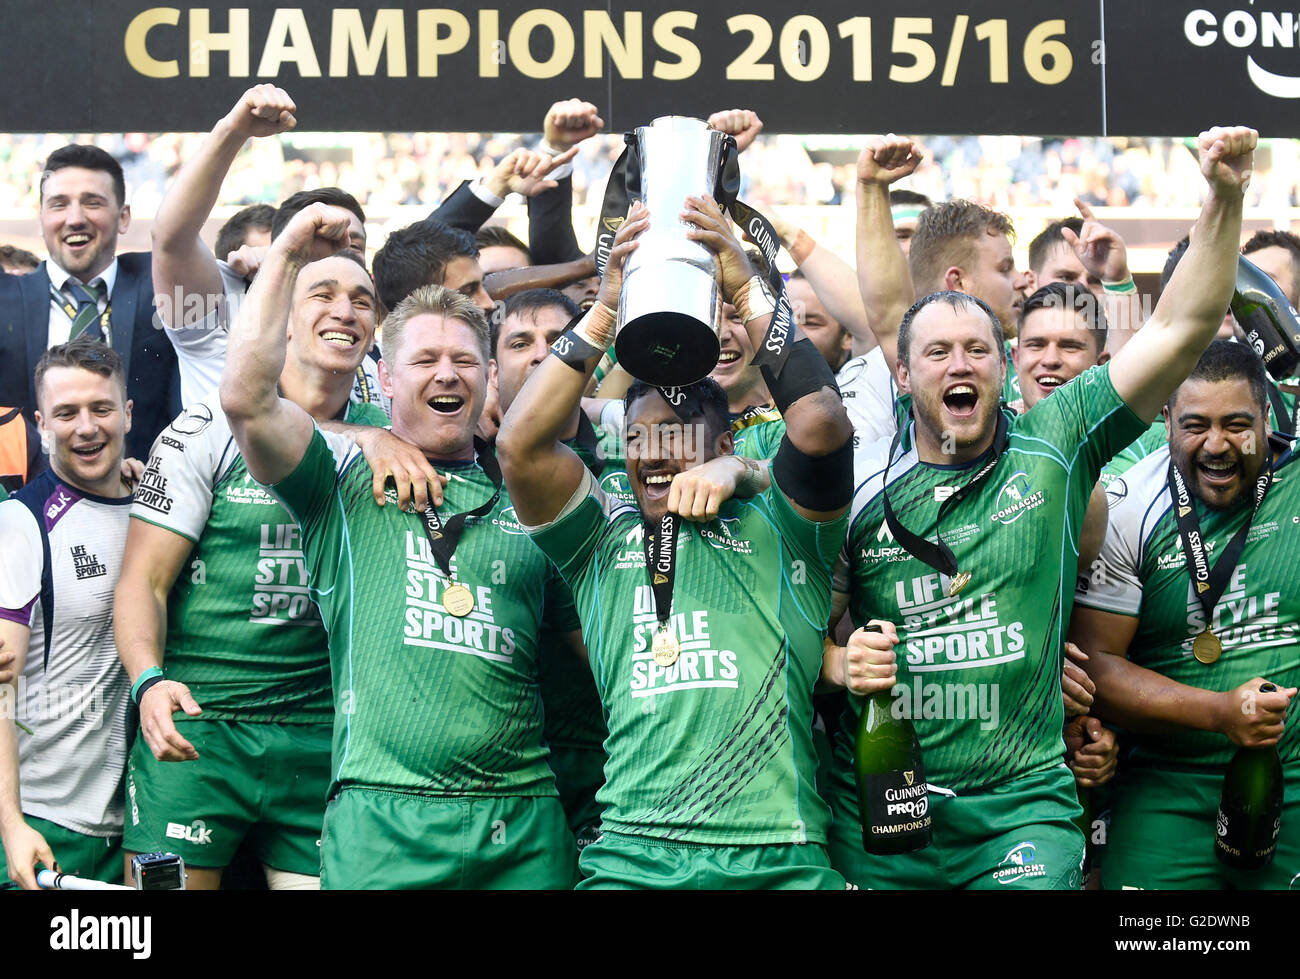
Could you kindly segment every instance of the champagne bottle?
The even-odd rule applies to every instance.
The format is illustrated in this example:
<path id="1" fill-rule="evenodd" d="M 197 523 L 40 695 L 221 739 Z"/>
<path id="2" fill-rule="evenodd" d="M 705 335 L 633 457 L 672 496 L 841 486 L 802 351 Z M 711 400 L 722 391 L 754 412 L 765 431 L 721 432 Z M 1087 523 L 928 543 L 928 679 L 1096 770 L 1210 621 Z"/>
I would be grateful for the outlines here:
<path id="1" fill-rule="evenodd" d="M 1236 869 L 1253 870 L 1267 866 L 1273 858 L 1280 829 L 1284 792 L 1283 771 L 1276 748 L 1243 748 L 1236 752 L 1226 771 L 1216 822 L 1215 853 L 1219 860 Z M 1272 692 L 1277 689 L 1272 683 L 1261 684 L 1260 692 Z"/>
<path id="2" fill-rule="evenodd" d="M 1239 255 L 1236 285 L 1230 305 L 1233 316 L 1246 334 L 1247 340 L 1261 357 L 1267 369 L 1274 379 L 1280 380 L 1293 376 L 1300 365 L 1300 316 L 1273 279 L 1243 256 Z"/>
<path id="3" fill-rule="evenodd" d="M 869 853 L 883 855 L 912 852 L 928 846 L 931 841 L 931 819 L 928 809 L 928 796 L 919 743 L 910 719 L 894 716 L 892 695 L 886 690 L 867 697 L 862 705 L 855 743 L 854 760 L 863 826 L 864 849 Z M 863 626 L 866 631 L 880 632 L 879 625 Z"/>

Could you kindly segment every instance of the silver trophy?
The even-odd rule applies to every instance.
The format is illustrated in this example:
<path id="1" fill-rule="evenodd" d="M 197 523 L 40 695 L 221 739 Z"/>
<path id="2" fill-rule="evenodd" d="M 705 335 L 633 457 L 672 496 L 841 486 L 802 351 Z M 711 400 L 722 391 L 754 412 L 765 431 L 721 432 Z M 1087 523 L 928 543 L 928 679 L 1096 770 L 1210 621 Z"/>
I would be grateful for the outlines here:
<path id="1" fill-rule="evenodd" d="M 639 246 L 627 260 L 619 306 L 615 350 L 620 364 L 635 377 L 662 387 L 687 385 L 708 375 L 718 361 L 721 300 L 713 252 L 685 236 L 692 226 L 678 218 L 688 195 L 715 194 L 728 137 L 695 117 L 665 116 L 637 129 L 634 136 L 639 153 L 641 198 L 652 215 L 650 227 L 638 238 Z"/>

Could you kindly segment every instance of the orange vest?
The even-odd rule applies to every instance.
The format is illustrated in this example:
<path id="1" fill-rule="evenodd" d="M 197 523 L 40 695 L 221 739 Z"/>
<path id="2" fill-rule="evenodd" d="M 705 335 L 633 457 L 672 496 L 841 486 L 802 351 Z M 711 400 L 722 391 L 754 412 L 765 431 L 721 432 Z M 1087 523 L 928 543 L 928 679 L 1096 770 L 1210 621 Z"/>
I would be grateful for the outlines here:
<path id="1" fill-rule="evenodd" d="M 27 483 L 28 475 L 29 444 L 27 426 L 19 408 L 10 408 L 0 407 L 0 475 L 6 476 L 15 475 L 21 476 L 23 484 Z"/>

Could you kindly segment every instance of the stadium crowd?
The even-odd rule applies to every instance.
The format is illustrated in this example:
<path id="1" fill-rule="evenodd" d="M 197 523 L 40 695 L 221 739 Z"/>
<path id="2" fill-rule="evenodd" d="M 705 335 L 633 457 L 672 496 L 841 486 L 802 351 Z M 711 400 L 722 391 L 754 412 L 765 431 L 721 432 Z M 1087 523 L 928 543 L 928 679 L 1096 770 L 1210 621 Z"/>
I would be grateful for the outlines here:
<path id="1" fill-rule="evenodd" d="M 1207 128 L 1190 154 L 1172 142 L 869 136 L 852 166 L 818 164 L 748 110 L 719 110 L 707 122 L 735 140 L 746 204 L 700 194 L 652 211 L 636 200 L 588 253 L 572 231 L 574 205 L 599 206 L 620 147 L 590 102 L 556 102 L 536 136 L 369 134 L 366 158 L 312 161 L 290 154 L 298 107 L 284 89 L 257 85 L 200 137 L 6 137 L 0 148 L 0 206 L 37 213 L 48 257 L 0 251 L 0 539 L 0 834 L 10 886 L 35 888 L 38 868 L 129 884 L 144 853 L 179 853 L 191 888 L 218 889 L 240 859 L 262 865 L 268 888 L 1288 888 L 1300 875 L 1300 743 L 1286 717 L 1300 681 L 1300 598 L 1293 586 L 1295 378 L 1275 379 L 1229 310 L 1243 250 L 1294 306 L 1300 299 L 1300 238 L 1277 230 L 1242 240 L 1243 207 L 1263 199 L 1294 203 L 1294 173 L 1254 171 L 1258 133 L 1238 126 Z M 631 376 L 614 331 L 650 230 L 671 227 L 711 259 L 719 304 L 717 364 L 705 379 L 678 386 Z M 1215 859 L 1223 773 L 1239 748 L 1277 750 L 1288 799 L 1269 861 L 1248 870 Z M 1200 217 L 1168 261 L 1158 301 L 1137 293 L 1123 240 L 1092 209 L 1139 202 L 1199 205 Z M 890 816 L 862 812 L 853 748 L 862 712 L 880 706 L 915 729 L 921 761 L 886 795 Z M 770 237 L 741 213 L 842 198 L 856 208 L 856 255 L 837 255 L 773 211 Z M 1030 241 L 1028 269 L 1016 269 L 1007 205 L 1058 199 L 1066 191 L 1077 205 Z M 368 250 L 366 207 L 442 203 Z M 154 212 L 151 253 L 117 252 L 134 208 Z M 866 838 L 925 825 L 929 845 L 885 855 Z M 490 222 L 510 194 L 527 201 L 527 241 Z M 245 204 L 209 243 L 200 232 L 218 204 Z M 777 239 L 795 273 L 775 274 Z"/>

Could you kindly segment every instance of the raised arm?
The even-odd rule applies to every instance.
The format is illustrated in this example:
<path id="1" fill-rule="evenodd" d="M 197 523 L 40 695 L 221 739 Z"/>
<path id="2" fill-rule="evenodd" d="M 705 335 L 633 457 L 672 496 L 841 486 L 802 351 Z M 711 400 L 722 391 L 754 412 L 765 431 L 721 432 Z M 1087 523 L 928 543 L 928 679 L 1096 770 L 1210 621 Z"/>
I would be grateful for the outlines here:
<path id="1" fill-rule="evenodd" d="M 1136 632 L 1137 618 L 1075 605 L 1068 638 L 1088 655 L 1086 670 L 1097 686 L 1091 713 L 1106 722 L 1134 732 L 1167 733 L 1191 729 L 1218 732 L 1239 746 L 1260 747 L 1276 744 L 1282 733 L 1286 707 L 1297 689 L 1288 688 L 1269 693 L 1258 692 L 1265 680 L 1257 677 L 1232 690 L 1222 692 L 1207 690 L 1183 684 L 1126 660 L 1128 648 Z"/>
<path id="2" fill-rule="evenodd" d="M 852 338 L 852 356 L 858 356 L 868 352 L 878 344 L 869 323 L 856 272 L 853 267 L 828 248 L 823 247 L 803 230 L 777 213 L 769 211 L 768 216 L 781 240 L 781 244 L 802 272 L 818 298 L 833 318 L 842 325 Z"/>
<path id="3" fill-rule="evenodd" d="M 227 358 L 221 381 L 221 404 L 251 476 L 265 484 L 276 483 L 292 473 L 305 454 L 315 429 L 312 419 L 301 407 L 278 395 L 278 382 L 285 363 L 288 321 L 298 274 L 306 264 L 337 252 L 346 244 L 351 213 L 343 208 L 316 203 L 299 212 L 272 245 L 230 331 Z"/>
<path id="4" fill-rule="evenodd" d="M 572 226 L 572 175 L 565 170 L 559 168 L 551 174 L 557 185 L 527 199 L 529 222 L 529 245 L 532 261 L 539 265 L 550 265 L 570 262 L 581 258 L 583 254 Z M 559 155 L 599 132 L 605 124 L 595 105 L 575 98 L 554 103 L 548 110 L 543 123 L 543 141 L 539 150 L 553 156 Z"/>
<path id="5" fill-rule="evenodd" d="M 554 521 L 584 479 L 586 468 L 580 459 L 561 439 L 601 356 L 612 342 L 624 263 L 637 244 L 633 238 L 648 226 L 648 212 L 637 202 L 616 236 L 597 301 L 575 329 L 578 340 L 592 349 L 579 371 L 562 361 L 554 351 L 534 369 L 507 412 L 497 437 L 496 447 L 507 489 L 522 523 L 536 526 Z M 568 332 L 555 342 L 559 346 L 575 339 Z"/>
<path id="6" fill-rule="evenodd" d="M 1201 167 L 1210 191 L 1191 235 L 1191 243 L 1148 322 L 1111 361 L 1110 378 L 1118 394 L 1143 419 L 1151 422 L 1176 387 L 1185 379 L 1216 334 L 1234 290 L 1243 208 L 1243 195 L 1250 178 L 1258 132 L 1244 127 L 1210 129 L 1199 136 Z"/>
<path id="7" fill-rule="evenodd" d="M 828 364 L 809 339 L 795 325 L 787 360 L 779 375 L 763 364 L 762 375 L 786 424 L 786 436 L 772 466 L 773 481 L 807 519 L 821 521 L 835 519 L 846 509 L 852 494 L 851 439 L 853 431 Z M 772 314 L 771 297 L 761 294 L 765 288 L 733 232 L 729 218 L 710 197 L 688 197 L 681 218 L 694 226 L 686 235 L 713 251 L 717 259 L 723 299 L 737 307 L 754 350 L 762 350 Z"/>
<path id="8" fill-rule="evenodd" d="M 870 138 L 860 154 L 857 164 L 857 276 L 868 324 L 881 349 L 891 373 L 897 374 L 897 335 L 903 316 L 915 298 L 908 263 L 895 236 L 889 197 L 889 185 L 915 171 L 922 159 L 919 148 L 909 139 L 889 134 Z"/>
<path id="9" fill-rule="evenodd" d="M 1068 228 L 1062 228 L 1062 236 L 1088 272 L 1101 280 L 1104 292 L 1104 307 L 1109 325 L 1106 350 L 1113 357 L 1124 347 L 1141 325 L 1141 296 L 1136 290 L 1128 264 L 1126 245 L 1119 234 L 1099 221 L 1088 204 L 1076 196 L 1074 202 L 1084 222 L 1078 235 Z"/>
<path id="10" fill-rule="evenodd" d="M 215 260 L 227 256 L 214 256 L 199 235 L 212 210 L 231 165 L 247 138 L 277 134 L 294 128 L 296 106 L 286 92 L 268 83 L 250 88 L 204 140 L 197 153 L 184 163 L 161 202 L 152 229 L 152 268 L 155 294 L 167 305 L 159 307 L 166 327 L 176 327 L 197 322 L 212 306 L 207 297 L 222 297 L 225 289 Z M 204 303 L 182 301 L 178 310 L 173 308 L 178 290 L 182 297 L 203 296 Z"/>

